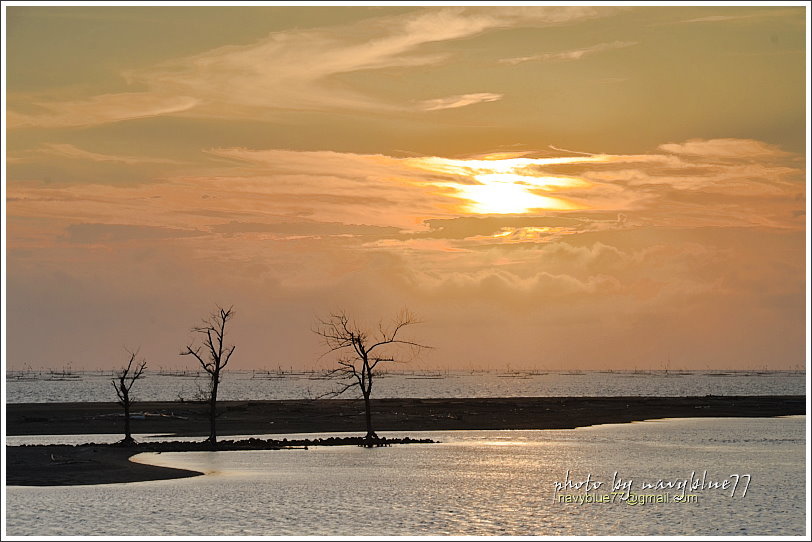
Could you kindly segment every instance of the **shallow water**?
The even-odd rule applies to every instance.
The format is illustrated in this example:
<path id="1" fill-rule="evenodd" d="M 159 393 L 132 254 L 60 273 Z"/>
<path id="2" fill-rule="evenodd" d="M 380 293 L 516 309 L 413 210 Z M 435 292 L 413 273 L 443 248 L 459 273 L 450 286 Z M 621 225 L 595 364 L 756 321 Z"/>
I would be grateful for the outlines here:
<path id="1" fill-rule="evenodd" d="M 205 476 L 175 480 L 109 485 L 49 488 L 7 487 L 7 534 L 13 535 L 446 535 L 803 535 L 805 526 L 805 416 L 780 418 L 733 418 L 675 419 L 590 427 L 572 430 L 423 432 L 441 444 L 403 445 L 377 449 L 343 447 L 253 452 L 207 452 L 139 454 L 137 461 L 203 471 Z M 694 472 L 720 482 L 734 474 L 749 474 L 753 477 L 743 497 L 743 484 L 732 497 L 729 490 L 689 490 L 696 502 L 673 502 L 674 491 L 669 491 L 670 502 L 632 505 L 629 500 L 610 503 L 575 504 L 556 501 L 555 482 L 563 482 L 568 470 L 572 479 L 581 480 L 588 476 L 605 484 L 592 495 L 605 495 L 614 473 L 633 483 L 632 493 L 660 495 L 668 492 L 640 489 L 643 481 L 686 479 Z M 558 494 L 582 495 L 584 490 L 565 489 Z"/>
<path id="2" fill-rule="evenodd" d="M 533 397 L 538 396 L 691 396 L 718 395 L 803 395 L 805 391 L 805 372 L 714 372 L 700 371 L 679 373 L 669 372 L 552 372 L 540 374 L 518 373 L 449 372 L 425 374 L 386 374 L 377 378 L 373 395 L 377 398 Z M 11 373 L 6 377 L 7 403 L 116 401 L 109 374 L 84 372 L 67 375 L 40 373 Z M 233 371 L 225 371 L 219 394 L 221 400 L 261 400 L 314 398 L 336 388 L 336 383 L 316 374 L 268 374 Z M 205 379 L 192 373 L 182 376 L 154 373 L 148 373 L 132 390 L 136 401 L 159 401 L 194 400 L 205 384 Z"/>

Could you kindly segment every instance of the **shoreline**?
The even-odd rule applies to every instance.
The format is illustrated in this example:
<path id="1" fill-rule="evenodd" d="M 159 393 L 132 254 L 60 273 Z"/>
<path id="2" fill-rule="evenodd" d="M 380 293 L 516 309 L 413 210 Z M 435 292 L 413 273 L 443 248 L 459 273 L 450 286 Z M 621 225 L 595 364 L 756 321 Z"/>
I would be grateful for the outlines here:
<path id="1" fill-rule="evenodd" d="M 419 432 L 458 430 L 567 429 L 594 425 L 671 418 L 730 417 L 769 417 L 806 414 L 806 396 L 787 396 L 625 397 L 554 397 L 426 399 L 381 399 L 371 401 L 375 431 L 413 431 L 412 438 L 424 438 Z M 153 451 L 188 451 L 206 449 L 198 443 L 178 443 L 176 450 L 153 442 L 130 448 L 114 445 L 48 445 L 6 446 L 6 484 L 28 486 L 73 485 L 151 481 L 197 476 L 202 473 L 134 463 L 128 459 L 138 453 Z M 218 404 L 218 438 L 224 443 L 232 435 L 352 432 L 363 435 L 364 421 L 363 401 L 349 399 L 254 401 L 225 401 Z M 6 405 L 6 436 L 121 434 L 123 422 L 120 406 L 114 403 L 29 403 Z M 133 434 L 155 434 L 206 438 L 208 434 L 208 405 L 188 402 L 145 402 L 134 405 L 131 427 Z M 225 449 L 281 449 L 295 443 L 275 441 L 258 441 Z"/>
<path id="2" fill-rule="evenodd" d="M 366 443 L 362 437 L 329 437 L 325 438 L 283 440 L 250 438 L 241 440 L 218 439 L 216 447 L 205 441 L 176 441 L 138 442 L 128 445 L 117 443 L 104 444 L 90 443 L 72 445 L 58 444 L 6 446 L 6 485 L 29 486 L 48 486 L 87 485 L 136 482 L 172 479 L 199 476 L 202 472 L 151 465 L 147 463 L 132 461 L 132 457 L 144 453 L 187 452 L 286 450 L 306 450 L 315 446 L 361 446 Z M 435 442 L 429 439 L 395 438 L 384 437 L 376 441 L 376 446 L 390 446 L 394 444 L 426 444 Z"/>

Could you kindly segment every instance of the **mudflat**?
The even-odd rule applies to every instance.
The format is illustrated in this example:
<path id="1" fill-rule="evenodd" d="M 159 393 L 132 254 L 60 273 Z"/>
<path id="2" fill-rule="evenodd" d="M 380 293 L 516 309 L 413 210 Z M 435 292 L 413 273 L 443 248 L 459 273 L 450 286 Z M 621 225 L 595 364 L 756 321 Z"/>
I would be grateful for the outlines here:
<path id="1" fill-rule="evenodd" d="M 702 397 L 562 397 L 419 399 L 381 399 L 372 401 L 373 421 L 376 431 L 410 431 L 417 438 L 431 437 L 425 432 L 439 430 L 562 429 L 663 418 L 720 417 L 766 417 L 806 414 L 805 396 L 706 396 Z M 194 476 L 201 473 L 146 465 L 129 461 L 132 455 L 146 451 L 191 451 L 206 448 L 197 443 L 176 444 L 171 447 L 154 445 L 131 447 L 111 445 L 55 446 L 6 446 L 6 485 L 65 485 L 134 482 Z M 365 433 L 364 408 L 362 400 L 234 401 L 218 403 L 217 427 L 219 436 L 225 440 L 231 435 L 349 432 Z M 115 403 L 33 403 L 6 405 L 6 435 L 117 434 L 123 431 L 121 408 Z M 133 433 L 207 437 L 209 429 L 208 404 L 183 402 L 143 402 L 134 406 L 131 427 Z M 254 440 L 222 445 L 221 449 L 279 449 L 286 446 L 276 442 Z"/>
<path id="2" fill-rule="evenodd" d="M 492 398 L 394 399 L 372 399 L 373 422 L 377 431 L 416 431 L 495 429 L 559 429 L 660 418 L 699 417 L 765 417 L 805 413 L 805 396 L 788 396 L 624 397 L 526 397 Z M 274 433 L 364 432 L 364 406 L 362 400 L 340 399 L 320 400 L 234 401 L 218 402 L 217 428 L 219 435 L 250 435 Z M 8 404 L 6 412 L 6 435 L 24 435 L 109 434 L 123 432 L 122 408 L 116 403 L 88 402 L 84 403 L 32 403 Z M 183 436 L 207 436 L 209 429 L 209 404 L 185 402 L 142 402 L 134 405 L 131 426 L 133 433 L 168 434 Z"/>
<path id="3" fill-rule="evenodd" d="M 145 451 L 107 445 L 95 445 L 91 446 L 6 446 L 6 485 L 45 486 L 82 485 L 112 483 L 122 483 L 181 478 L 203 474 L 192 471 L 154 466 L 133 462 L 128 459 L 133 455 Z"/>

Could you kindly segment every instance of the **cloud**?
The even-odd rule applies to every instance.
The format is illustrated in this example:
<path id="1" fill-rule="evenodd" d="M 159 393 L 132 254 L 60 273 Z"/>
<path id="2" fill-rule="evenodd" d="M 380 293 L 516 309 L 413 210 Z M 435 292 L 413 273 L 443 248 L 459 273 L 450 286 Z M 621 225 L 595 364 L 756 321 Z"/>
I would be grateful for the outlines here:
<path id="1" fill-rule="evenodd" d="M 546 158 L 488 156 L 471 159 L 429 156 L 400 158 L 386 155 L 274 149 L 219 148 L 207 152 L 222 159 L 218 166 L 169 175 L 157 181 L 120 185 L 14 182 L 8 186 L 8 214 L 16 220 L 17 244 L 54 242 L 68 224 L 87 223 L 147 226 L 202 232 L 201 237 L 217 245 L 224 237 L 263 240 L 304 238 L 353 244 L 358 250 L 383 250 L 399 252 L 471 252 L 492 245 L 549 244 L 591 232 L 621 231 L 641 227 L 737 227 L 742 225 L 796 230 L 804 228 L 804 172 L 797 156 L 765 143 L 752 140 L 716 139 L 664 144 L 655 153 L 635 155 L 584 155 Z M 509 196 L 503 204 L 508 213 L 485 212 L 472 205 L 471 197 L 486 199 L 504 195 Z M 573 206 L 524 209 L 530 196 L 571 202 Z M 85 158 L 86 150 L 59 146 L 56 151 Z M 565 176 L 555 171 L 561 167 L 569 168 Z M 109 232 L 111 242 L 123 237 Z M 40 230 L 46 222 L 51 224 L 49 232 Z"/>
<path id="2" fill-rule="evenodd" d="M 799 12 L 795 9 L 784 9 L 770 8 L 772 9 L 753 13 L 749 13 L 722 15 L 712 15 L 677 21 L 664 23 L 659 24 L 678 24 L 705 23 L 737 21 L 789 15 L 797 16 Z"/>
<path id="3" fill-rule="evenodd" d="M 740 15 L 734 16 L 717 15 L 713 16 L 709 16 L 697 18 L 689 19 L 673 23 L 671 24 L 684 23 L 711 22 L 715 22 L 737 20 L 753 18 L 753 15 Z"/>
<path id="4" fill-rule="evenodd" d="M 511 65 L 532 61 L 548 62 L 549 61 L 562 61 L 579 60 L 587 56 L 601 52 L 611 50 L 629 47 L 637 44 L 639 42 L 627 41 L 616 41 L 614 42 L 597 44 L 593 46 L 574 50 L 551 53 L 543 53 L 529 56 L 508 58 L 500 59 L 499 62 Z"/>
<path id="5" fill-rule="evenodd" d="M 463 107 L 479 103 L 496 101 L 503 98 L 503 94 L 489 93 L 476 93 L 472 94 L 456 95 L 443 98 L 430 99 L 418 102 L 417 107 L 424 111 L 431 111 Z"/>
<path id="6" fill-rule="evenodd" d="M 67 226 L 65 240 L 70 243 L 91 244 L 105 244 L 139 240 L 149 240 L 172 239 L 201 236 L 203 232 L 192 230 L 186 230 L 156 226 L 141 226 L 126 224 L 79 223 Z"/>
<path id="7" fill-rule="evenodd" d="M 575 161 L 533 154 L 463 158 L 409 157 L 317 151 L 214 149 L 210 153 L 222 159 L 210 169 L 130 185 L 49 183 L 18 181 L 8 183 L 9 285 L 15 359 L 58 360 L 64 344 L 88 325 L 102 331 L 92 347 L 77 354 L 91 365 L 109 358 L 98 344 L 119 349 L 122 337 L 145 336 L 162 351 L 173 351 L 187 327 L 208 310 L 212 294 L 239 307 L 241 325 L 254 326 L 237 341 L 245 347 L 244 368 L 266 363 L 268 348 L 287 363 L 309 363 L 318 356 L 303 351 L 313 313 L 334 306 L 358 306 L 373 318 L 405 304 L 430 320 L 426 341 L 444 348 L 442 357 L 458 367 L 472 359 L 518 359 L 545 348 L 542 364 L 551 350 L 565 364 L 644 364 L 675 344 L 697 368 L 722 361 L 736 363 L 757 351 L 769 359 L 802 361 L 804 280 L 805 174 L 798 157 L 762 142 L 693 140 L 639 155 L 579 155 Z M 559 188 L 588 208 L 567 212 L 545 211 L 522 215 L 481 216 L 467 211 L 451 184 L 477 184 L 476 175 L 491 171 L 543 179 L 562 167 L 584 183 Z M 57 345 L 39 340 L 43 334 L 60 338 Z"/>
<path id="8" fill-rule="evenodd" d="M 554 228 L 577 227 L 584 224 L 582 220 L 566 217 L 458 217 L 450 219 L 431 219 L 424 221 L 430 230 L 426 232 L 416 232 L 409 234 L 413 237 L 447 239 L 465 239 L 480 236 L 489 236 L 511 229 L 540 228 Z"/>
<path id="9" fill-rule="evenodd" d="M 757 140 L 745 139 L 722 138 L 707 140 L 695 139 L 680 143 L 671 143 L 660 145 L 660 149 L 673 154 L 714 158 L 756 159 L 775 158 L 784 158 L 792 155 L 775 146 Z"/>
<path id="10" fill-rule="evenodd" d="M 32 103 L 42 111 L 35 113 L 21 113 L 13 109 L 14 104 L 20 98 L 9 97 L 11 107 L 8 112 L 7 123 L 8 128 L 37 127 L 55 127 L 88 126 L 135 119 L 179 113 L 190 110 L 200 103 L 196 98 L 182 95 L 169 95 L 158 92 L 141 92 L 135 93 L 102 94 L 82 100 L 56 102 L 45 102 L 34 99 Z"/>
<path id="11" fill-rule="evenodd" d="M 355 89 L 340 76 L 368 70 L 427 66 L 446 60 L 446 56 L 424 52 L 420 49 L 427 44 L 470 38 L 489 31 L 511 28 L 569 24 L 611 14 L 615 9 L 586 6 L 540 6 L 536 7 L 461 7 L 421 8 L 403 14 L 373 18 L 342 26 L 275 32 L 251 44 L 226 46 L 190 56 L 168 60 L 152 67 L 126 70 L 122 74 L 129 84 L 149 89 L 142 92 L 99 95 L 82 100 L 50 102 L 19 94 L 9 100 L 8 127 L 46 127 L 84 126 L 152 116 L 181 114 L 207 117 L 256 119 L 281 110 L 354 110 L 387 112 L 412 110 L 413 106 L 386 102 Z M 17 102 L 28 105 L 33 102 L 41 109 L 39 113 L 21 113 L 14 108 Z"/>
<path id="12" fill-rule="evenodd" d="M 323 237 L 351 236 L 356 237 L 371 237 L 394 236 L 401 232 L 399 228 L 356 224 L 345 224 L 338 222 L 326 222 L 290 221 L 274 223 L 249 223 L 233 221 L 212 226 L 211 230 L 218 233 L 234 234 L 247 233 L 271 233 L 286 236 L 302 237 L 306 236 Z"/>
<path id="13" fill-rule="evenodd" d="M 45 154 L 60 157 L 74 159 L 87 160 L 95 162 L 113 162 L 122 163 L 128 165 L 134 165 L 148 163 L 171 164 L 180 164 L 181 162 L 175 160 L 140 156 L 118 155 L 114 155 L 92 152 L 81 149 L 71 144 L 46 144 L 43 148 L 33 152 L 36 154 Z"/>
<path id="14" fill-rule="evenodd" d="M 244 163 L 224 169 L 222 176 L 192 177 L 183 182 L 211 185 L 241 192 L 253 194 L 264 201 L 267 209 L 283 215 L 287 214 L 325 222 L 337 222 L 383 226 L 410 229 L 421 223 L 415 216 L 445 216 L 450 212 L 443 209 L 449 205 L 448 193 L 453 190 L 434 184 L 433 176 L 410 165 L 407 160 L 383 155 L 371 155 L 320 151 L 257 150 L 235 148 L 210 150 L 210 154 Z"/>
<path id="15" fill-rule="evenodd" d="M 502 303 L 534 304 L 542 300 L 560 300 L 587 295 L 591 296 L 611 294 L 619 289 L 620 283 L 609 275 L 596 275 L 581 279 L 565 274 L 554 274 L 544 271 L 526 275 L 498 269 L 482 269 L 470 272 L 433 273 L 412 269 L 411 274 L 407 279 L 415 293 L 432 296 L 438 295 L 445 299 L 502 299 Z"/>

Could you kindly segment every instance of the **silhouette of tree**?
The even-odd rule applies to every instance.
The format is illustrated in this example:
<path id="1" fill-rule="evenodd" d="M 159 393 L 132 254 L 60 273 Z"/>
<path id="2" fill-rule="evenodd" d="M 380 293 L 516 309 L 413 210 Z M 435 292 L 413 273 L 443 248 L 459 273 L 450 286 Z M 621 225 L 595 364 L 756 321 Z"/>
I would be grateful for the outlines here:
<path id="1" fill-rule="evenodd" d="M 179 355 L 190 355 L 196 358 L 200 365 L 210 375 L 210 384 L 208 396 L 208 401 L 210 405 L 210 435 L 207 440 L 215 447 L 217 441 L 216 428 L 216 407 L 218 388 L 221 381 L 221 373 L 228 363 L 236 347 L 235 345 L 228 346 L 225 341 L 226 329 L 227 324 L 234 315 L 233 307 L 226 309 L 218 306 L 201 325 L 191 328 L 193 332 L 199 334 L 202 338 L 202 346 L 188 345 Z"/>
<path id="2" fill-rule="evenodd" d="M 381 362 L 400 362 L 405 350 L 411 350 L 413 355 L 417 355 L 421 350 L 430 347 L 402 337 L 402 333 L 405 328 L 420 323 L 407 309 L 402 309 L 388 327 L 381 322 L 375 332 L 362 329 L 343 311 L 335 312 L 325 319 L 319 319 L 314 327 L 313 331 L 323 338 L 328 350 L 322 357 L 335 354 L 337 367 L 329 371 L 329 375 L 339 379 L 347 380 L 341 388 L 324 395 L 336 397 L 353 388 L 357 387 L 363 397 L 365 406 L 366 432 L 365 440 L 367 446 L 371 446 L 380 439 L 375 432 L 372 424 L 370 399 L 374 380 L 377 373 L 376 369 Z"/>
<path id="3" fill-rule="evenodd" d="M 131 435 L 130 422 L 130 410 L 132 402 L 130 393 L 135 381 L 141 377 L 147 365 L 145 360 L 135 361 L 138 351 L 126 351 L 130 354 L 130 358 L 126 367 L 120 370 L 112 381 L 120 403 L 124 410 L 124 438 L 121 443 L 127 445 L 133 444 L 134 440 Z"/>

